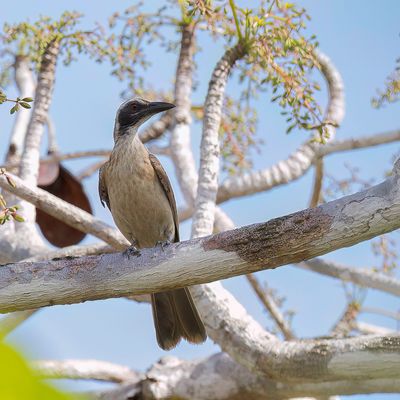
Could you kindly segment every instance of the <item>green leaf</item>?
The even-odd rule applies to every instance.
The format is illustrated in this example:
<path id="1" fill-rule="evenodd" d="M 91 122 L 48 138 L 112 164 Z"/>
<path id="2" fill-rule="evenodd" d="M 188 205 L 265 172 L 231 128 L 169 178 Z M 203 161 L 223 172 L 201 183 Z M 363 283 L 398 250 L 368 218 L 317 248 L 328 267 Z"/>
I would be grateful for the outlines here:
<path id="1" fill-rule="evenodd" d="M 18 103 L 16 104 L 11 108 L 10 113 L 10 114 L 14 114 L 17 110 L 18 112 L 19 107 Z"/>
<path id="2" fill-rule="evenodd" d="M 13 219 L 18 222 L 23 222 L 25 221 L 23 217 L 21 215 L 17 214 L 12 214 Z"/>
<path id="3" fill-rule="evenodd" d="M 33 100 L 34 99 L 30 97 L 26 97 L 21 100 L 24 102 L 32 102 Z"/>
<path id="4" fill-rule="evenodd" d="M 25 102 L 19 102 L 19 103 L 23 108 L 30 109 L 31 107 L 31 105 Z"/>
<path id="5" fill-rule="evenodd" d="M 34 372 L 29 369 L 26 363 L 18 353 L 6 344 L 0 342 L 0 398 L 6 400 L 6 399 L 19 400 L 72 400 L 72 397 L 63 394 L 54 388 L 46 384 L 36 376 Z"/>

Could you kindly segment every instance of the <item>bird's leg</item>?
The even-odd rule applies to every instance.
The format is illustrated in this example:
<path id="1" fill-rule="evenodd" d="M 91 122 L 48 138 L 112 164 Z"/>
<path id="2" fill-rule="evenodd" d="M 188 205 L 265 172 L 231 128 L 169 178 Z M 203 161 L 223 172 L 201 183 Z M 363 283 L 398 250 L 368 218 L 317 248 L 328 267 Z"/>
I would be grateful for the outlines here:
<path id="1" fill-rule="evenodd" d="M 165 248 L 165 247 L 169 246 L 171 243 L 171 241 L 167 240 L 163 241 L 159 241 L 156 243 L 156 247 L 161 247 L 161 248 L 164 252 Z"/>
<path id="2" fill-rule="evenodd" d="M 123 255 L 128 257 L 129 258 L 133 256 L 137 257 L 141 255 L 141 253 L 139 249 L 137 247 L 137 242 L 138 241 L 134 240 L 131 242 L 131 246 L 128 247 L 123 253 Z"/>

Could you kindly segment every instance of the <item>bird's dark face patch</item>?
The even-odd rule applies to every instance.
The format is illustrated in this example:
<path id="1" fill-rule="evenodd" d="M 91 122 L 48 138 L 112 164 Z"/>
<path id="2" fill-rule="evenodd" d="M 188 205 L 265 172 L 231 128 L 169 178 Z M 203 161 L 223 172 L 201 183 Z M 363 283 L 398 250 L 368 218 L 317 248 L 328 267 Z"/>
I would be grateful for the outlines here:
<path id="1" fill-rule="evenodd" d="M 164 102 L 150 102 L 140 98 L 136 98 L 123 103 L 123 104 L 118 111 L 117 116 L 117 121 L 119 126 L 119 130 L 118 135 L 123 135 L 127 133 L 132 130 L 128 128 L 137 128 L 146 121 L 152 116 L 160 112 L 168 110 L 176 106 L 172 104 Z"/>
<path id="2" fill-rule="evenodd" d="M 121 129 L 125 129 L 131 126 L 135 125 L 146 115 L 146 111 L 150 103 L 143 99 L 134 99 L 125 103 L 119 111 L 118 116 L 118 122 Z"/>

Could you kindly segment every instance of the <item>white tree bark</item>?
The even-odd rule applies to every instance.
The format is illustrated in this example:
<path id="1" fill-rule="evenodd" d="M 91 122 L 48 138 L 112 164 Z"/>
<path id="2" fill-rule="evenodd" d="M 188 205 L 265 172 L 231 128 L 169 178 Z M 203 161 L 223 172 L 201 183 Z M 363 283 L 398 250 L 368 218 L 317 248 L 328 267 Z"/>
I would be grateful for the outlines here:
<path id="1" fill-rule="evenodd" d="M 60 304 L 91 299 L 122 296 L 130 294 L 141 294 L 207 282 L 309 259 L 345 246 L 349 246 L 400 227 L 400 203 L 399 170 L 395 168 L 396 173 L 385 181 L 369 189 L 325 204 L 315 208 L 302 211 L 264 223 L 257 224 L 204 238 L 174 244 L 164 249 L 144 249 L 140 257 L 129 259 L 122 254 L 107 254 L 96 256 L 56 260 L 39 263 L 22 263 L 3 266 L 0 270 L 0 310 L 7 311 L 35 308 L 51 303 Z"/>
<path id="2" fill-rule="evenodd" d="M 25 136 L 31 116 L 31 109 L 23 109 L 16 114 L 13 129 L 11 133 L 9 148 L 5 163 L 8 163 L 19 160 L 23 150 Z M 30 97 L 33 98 L 35 91 L 35 83 L 32 71 L 31 71 L 28 58 L 21 55 L 15 57 L 15 63 L 14 67 L 15 75 L 15 80 L 18 90 L 20 98 Z"/>
<path id="3" fill-rule="evenodd" d="M 46 378 L 86 379 L 119 383 L 136 382 L 143 378 L 143 375 L 136 372 L 127 367 L 103 361 L 93 360 L 41 360 L 30 363 L 32 366 L 41 377 Z"/>
<path id="4" fill-rule="evenodd" d="M 111 400 L 126 400 L 136 398 L 156 400 L 165 400 L 173 398 L 203 400 L 240 400 L 244 399 L 255 400 L 287 400 L 302 397 L 324 399 L 337 394 L 349 395 L 353 394 L 378 392 L 385 393 L 397 393 L 400 389 L 400 381 L 395 379 L 371 377 L 367 379 L 309 383 L 295 382 L 288 383 L 276 381 L 270 378 L 254 374 L 236 363 L 227 355 L 223 353 L 219 353 L 200 361 L 188 361 L 180 360 L 174 357 L 164 357 L 157 363 L 151 367 L 142 381 L 122 386 L 116 389 L 102 392 L 93 395 L 94 399 Z"/>
<path id="5" fill-rule="evenodd" d="M 225 88 L 230 72 L 236 61 L 245 55 L 245 50 L 240 44 L 227 50 L 214 69 L 210 82 L 204 107 L 203 130 L 201 144 L 200 165 L 195 208 L 192 225 L 192 237 L 200 237 L 212 233 L 214 222 L 214 218 L 216 198 L 218 187 L 219 165 L 219 130 L 220 126 Z"/>
<path id="6" fill-rule="evenodd" d="M 319 148 L 324 146 L 308 141 L 297 150 L 287 159 L 279 162 L 271 167 L 266 169 L 228 178 L 220 185 L 217 198 L 217 204 L 232 198 L 251 194 L 268 190 L 279 185 L 285 184 L 301 177 L 312 166 Z M 344 87 L 342 79 L 340 75 L 329 58 L 325 55 L 321 53 L 316 53 L 317 58 L 321 66 L 321 70 L 327 82 L 329 91 L 329 101 L 325 117 L 325 121 L 329 121 L 332 125 L 328 126 L 329 138 L 329 142 L 334 140 L 335 134 L 335 126 L 339 126 L 344 116 Z"/>

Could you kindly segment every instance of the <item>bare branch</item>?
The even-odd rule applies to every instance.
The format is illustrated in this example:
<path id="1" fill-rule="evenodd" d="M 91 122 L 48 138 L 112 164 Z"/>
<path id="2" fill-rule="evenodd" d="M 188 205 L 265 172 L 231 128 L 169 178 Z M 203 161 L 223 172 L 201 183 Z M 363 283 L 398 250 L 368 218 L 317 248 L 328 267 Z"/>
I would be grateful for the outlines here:
<path id="1" fill-rule="evenodd" d="M 6 158 L 6 164 L 18 161 L 17 166 L 19 165 L 19 159 L 22 153 L 26 133 L 31 115 L 31 110 L 24 109 L 17 113 L 11 135 L 9 149 Z M 33 98 L 35 90 L 35 84 L 33 74 L 30 68 L 28 58 L 24 56 L 16 56 L 14 65 L 15 75 L 15 80 L 19 93 L 19 97 L 22 98 L 28 97 Z"/>
<path id="2" fill-rule="evenodd" d="M 247 274 L 246 277 L 252 287 L 257 295 L 259 299 L 270 314 L 272 318 L 283 334 L 286 340 L 291 340 L 295 338 L 295 336 L 292 331 L 289 325 L 281 313 L 278 306 L 275 302 L 272 296 L 271 296 L 262 288 L 257 279 L 253 274 Z"/>
<path id="3" fill-rule="evenodd" d="M 121 383 L 134 383 L 139 381 L 143 376 L 127 367 L 103 361 L 95 360 L 65 360 L 61 361 L 55 360 L 39 360 L 31 363 L 32 367 L 36 370 L 39 375 L 44 378 L 55 379 L 75 379 L 94 380 Z"/>
<path id="4" fill-rule="evenodd" d="M 142 142 L 142 143 L 146 143 L 150 141 L 158 138 L 164 134 L 168 129 L 170 129 L 173 123 L 173 116 L 171 112 L 165 112 L 161 117 L 161 118 L 139 133 L 139 136 Z"/>
<path id="5" fill-rule="evenodd" d="M 400 130 L 395 130 L 393 131 L 385 132 L 357 138 L 338 141 L 332 142 L 320 147 L 318 151 L 318 156 L 322 156 L 329 155 L 333 153 L 358 149 L 366 148 L 379 145 L 391 143 L 400 140 Z"/>
<path id="6" fill-rule="evenodd" d="M 5 316 L 0 320 L 0 339 L 6 336 L 16 329 L 20 325 L 34 314 L 37 310 L 33 309 L 33 310 L 18 311 Z"/>
<path id="7" fill-rule="evenodd" d="M 199 361 L 190 361 L 180 360 L 174 357 L 164 357 L 150 368 L 144 380 L 138 384 L 125 385 L 111 390 L 98 393 L 90 398 L 105 400 L 125 400 L 137 398 L 145 400 L 187 399 L 206 400 L 239 400 L 243 399 L 276 400 L 290 399 L 303 397 L 309 398 L 327 399 L 333 395 L 341 394 L 346 395 L 364 393 L 397 393 L 400 389 L 400 383 L 397 379 L 377 378 L 371 378 L 360 380 L 348 379 L 340 381 L 306 383 L 294 382 L 288 383 L 275 381 L 270 378 L 252 373 L 245 368 L 237 364 L 227 355 L 223 353 L 219 353 Z"/>
<path id="8" fill-rule="evenodd" d="M 192 227 L 192 237 L 199 237 L 212 233 L 214 222 L 214 213 L 218 186 L 219 164 L 219 132 L 225 88 L 230 72 L 236 61 L 241 58 L 246 54 L 245 48 L 240 44 L 227 50 L 224 55 L 214 68 L 210 81 L 204 108 L 203 129 L 201 144 L 200 165 L 196 199 Z"/>
<path id="9" fill-rule="evenodd" d="M 335 337 L 344 337 L 348 336 L 353 329 L 356 323 L 356 320 L 360 312 L 360 304 L 353 301 L 348 304 L 343 314 L 338 321 L 334 326 L 331 331 L 331 335 Z"/>
<path id="10" fill-rule="evenodd" d="M 366 269 L 358 269 L 342 265 L 334 262 L 318 258 L 303 262 L 297 266 L 304 269 L 305 269 L 345 281 L 349 281 L 357 284 L 361 286 L 372 288 L 392 294 L 396 296 L 400 296 L 400 281 L 393 277 L 381 273 Z"/>
<path id="11" fill-rule="evenodd" d="M 323 158 L 318 158 L 315 162 L 315 172 L 313 188 L 312 196 L 311 197 L 309 207 L 315 207 L 319 204 L 321 195 L 322 186 L 324 171 L 324 167 Z"/>
<path id="12" fill-rule="evenodd" d="M 102 159 L 102 160 L 96 162 L 90 165 L 79 173 L 76 178 L 77 178 L 78 181 L 82 181 L 82 180 L 91 176 L 99 170 L 104 164 L 107 160 L 106 159 Z"/>
<path id="13" fill-rule="evenodd" d="M 180 51 L 176 74 L 175 91 L 174 95 L 176 107 L 175 109 L 175 119 L 170 139 L 171 157 L 175 167 L 175 172 L 183 194 L 187 203 L 192 205 L 195 198 L 198 178 L 193 155 L 191 148 L 190 134 L 191 112 L 191 101 L 193 66 L 193 59 L 195 40 L 195 26 L 191 24 L 182 26 L 182 34 Z"/>
<path id="14" fill-rule="evenodd" d="M 378 335 L 387 336 L 395 334 L 395 331 L 384 327 L 370 324 L 363 322 L 358 321 L 353 323 L 353 329 L 358 331 L 363 334 L 369 335 L 373 334 L 374 335 Z"/>
<path id="15" fill-rule="evenodd" d="M 325 204 L 316 208 L 304 210 L 284 217 L 199 239 L 173 244 L 164 249 L 144 249 L 139 257 L 132 260 L 120 254 L 107 254 L 96 256 L 54 260 L 38 263 L 9 264 L 1 268 L 0 283 L 0 312 L 37 308 L 50 304 L 62 304 L 93 299 L 148 293 L 208 282 L 297 262 L 323 254 L 345 246 L 349 246 L 400 227 L 400 199 L 399 176 L 393 176 L 382 183 L 367 190 Z M 108 228 L 106 236 L 108 240 L 115 230 Z M 27 292 L 26 281 L 30 287 Z"/>
<path id="16" fill-rule="evenodd" d="M 109 226 L 78 207 L 64 201 L 39 188 L 33 188 L 26 185 L 24 181 L 15 176 L 11 176 L 17 187 L 13 187 L 8 184 L 4 176 L 0 176 L 0 187 L 35 205 L 37 207 L 56 218 L 79 230 L 93 235 L 103 240 L 117 249 L 125 249 L 129 244 L 119 231 Z"/>
<path id="17" fill-rule="evenodd" d="M 36 184 L 39 169 L 40 149 L 40 144 L 44 125 L 47 120 L 47 115 L 51 101 L 55 78 L 55 70 L 60 44 L 57 39 L 53 39 L 47 46 L 42 57 L 35 96 L 35 101 L 25 140 L 25 147 L 22 156 L 20 167 L 20 177 L 24 180 L 31 186 L 35 186 Z"/>

